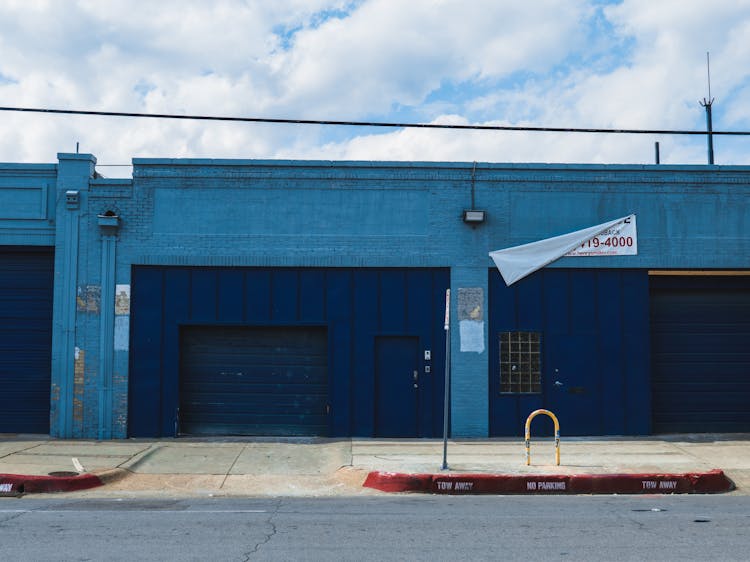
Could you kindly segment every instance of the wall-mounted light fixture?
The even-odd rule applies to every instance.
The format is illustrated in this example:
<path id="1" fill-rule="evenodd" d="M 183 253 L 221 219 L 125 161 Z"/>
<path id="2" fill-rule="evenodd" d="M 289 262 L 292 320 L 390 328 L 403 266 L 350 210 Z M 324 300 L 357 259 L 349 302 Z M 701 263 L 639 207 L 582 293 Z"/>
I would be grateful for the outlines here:
<path id="1" fill-rule="evenodd" d="M 66 208 L 69 210 L 78 210 L 80 203 L 79 191 L 75 190 L 67 190 L 65 194 Z"/>
<path id="2" fill-rule="evenodd" d="M 115 211 L 108 210 L 105 213 L 97 215 L 98 224 L 103 235 L 108 236 L 114 236 L 116 235 L 120 225 L 120 218 Z"/>
<path id="3" fill-rule="evenodd" d="M 486 211 L 482 210 L 470 209 L 472 210 L 463 210 L 463 221 L 468 224 L 472 225 L 476 225 L 485 222 L 486 218 Z"/>

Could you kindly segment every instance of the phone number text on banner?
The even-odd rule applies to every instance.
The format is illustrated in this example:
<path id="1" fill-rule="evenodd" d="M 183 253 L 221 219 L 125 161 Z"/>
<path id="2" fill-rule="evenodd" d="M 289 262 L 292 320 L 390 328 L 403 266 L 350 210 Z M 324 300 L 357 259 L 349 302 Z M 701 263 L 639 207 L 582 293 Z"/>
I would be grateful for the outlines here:
<path id="1" fill-rule="evenodd" d="M 637 255 L 637 240 L 636 215 L 631 215 L 619 223 L 596 236 L 584 242 L 565 255 L 574 257 L 581 256 L 603 256 L 626 255 Z"/>

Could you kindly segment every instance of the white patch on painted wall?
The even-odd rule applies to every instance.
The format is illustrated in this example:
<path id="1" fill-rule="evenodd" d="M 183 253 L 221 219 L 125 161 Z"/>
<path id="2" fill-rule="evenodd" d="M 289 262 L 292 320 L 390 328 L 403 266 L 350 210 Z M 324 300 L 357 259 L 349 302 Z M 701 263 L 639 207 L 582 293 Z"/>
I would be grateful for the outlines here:
<path id="1" fill-rule="evenodd" d="M 117 284 L 115 292 L 115 315 L 130 315 L 130 285 L 126 284 Z"/>
<path id="2" fill-rule="evenodd" d="M 484 336 L 484 323 L 483 318 L 484 296 L 484 290 L 480 287 L 475 287 L 471 288 L 458 288 L 457 308 L 459 324 L 460 346 L 460 352 L 472 352 L 481 353 L 485 351 Z"/>
<path id="3" fill-rule="evenodd" d="M 480 353 L 484 352 L 484 321 L 462 320 L 459 322 L 460 344 L 460 352 L 473 352 Z"/>
<path id="4" fill-rule="evenodd" d="M 129 351 L 129 315 L 119 315 L 115 316 L 114 337 L 114 351 Z"/>

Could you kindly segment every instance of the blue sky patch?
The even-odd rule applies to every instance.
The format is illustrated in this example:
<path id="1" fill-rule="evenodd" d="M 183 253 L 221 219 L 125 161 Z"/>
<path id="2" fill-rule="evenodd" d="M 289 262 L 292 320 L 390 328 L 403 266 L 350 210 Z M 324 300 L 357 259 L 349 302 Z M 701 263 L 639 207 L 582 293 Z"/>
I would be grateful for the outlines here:
<path id="1" fill-rule="evenodd" d="M 306 23 L 296 23 L 293 25 L 278 25 L 273 27 L 272 31 L 279 41 L 279 46 L 281 50 L 286 51 L 293 47 L 295 35 L 302 30 L 307 29 L 316 29 L 332 19 L 345 19 L 351 15 L 365 0 L 356 0 L 346 4 L 344 8 L 335 8 L 320 11 L 313 14 Z"/>
<path id="2" fill-rule="evenodd" d="M 0 86 L 15 84 L 19 84 L 18 80 L 12 78 L 2 73 L 0 73 Z"/>
<path id="3" fill-rule="evenodd" d="M 143 99 L 152 91 L 156 89 L 155 85 L 149 82 L 144 80 L 139 80 L 135 85 L 132 90 L 137 94 L 139 98 Z"/>

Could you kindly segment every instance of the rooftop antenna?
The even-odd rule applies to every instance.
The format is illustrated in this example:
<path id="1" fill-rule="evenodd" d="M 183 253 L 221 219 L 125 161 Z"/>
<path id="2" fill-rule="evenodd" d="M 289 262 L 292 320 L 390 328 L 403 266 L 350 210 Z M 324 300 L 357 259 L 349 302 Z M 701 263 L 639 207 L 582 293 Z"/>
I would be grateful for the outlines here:
<path id="1" fill-rule="evenodd" d="M 712 105 L 714 100 L 711 96 L 710 71 L 710 53 L 707 51 L 707 67 L 708 89 L 708 98 L 703 98 L 702 102 L 698 102 L 706 109 L 707 132 L 708 154 L 708 165 L 714 165 L 714 155 L 712 129 Z"/>

